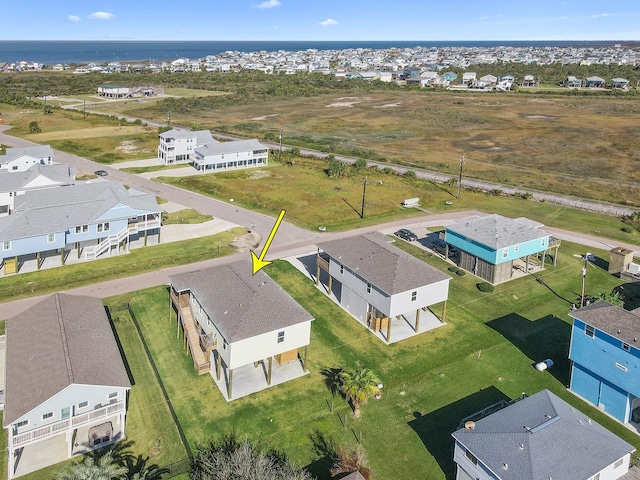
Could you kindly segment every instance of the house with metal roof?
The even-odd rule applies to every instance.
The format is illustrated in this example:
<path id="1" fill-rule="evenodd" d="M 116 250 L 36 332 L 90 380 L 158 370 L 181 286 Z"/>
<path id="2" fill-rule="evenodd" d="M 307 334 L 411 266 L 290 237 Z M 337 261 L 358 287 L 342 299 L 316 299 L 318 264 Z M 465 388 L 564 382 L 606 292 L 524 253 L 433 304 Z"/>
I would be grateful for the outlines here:
<path id="1" fill-rule="evenodd" d="M 327 294 L 362 324 L 372 331 L 386 343 L 391 343 L 444 325 L 449 288 L 450 276 L 392 245 L 394 240 L 378 232 L 319 243 L 316 261 L 316 284 L 324 287 Z M 442 304 L 442 313 L 440 318 L 430 308 L 437 304 Z"/>
<path id="2" fill-rule="evenodd" d="M 36 145 L 38 146 L 6 148 L 5 155 L 0 155 L 0 170 L 6 170 L 14 172 L 26 170 L 36 164 L 49 165 L 53 164 L 53 157 L 54 153 L 52 148 L 48 145 Z"/>
<path id="3" fill-rule="evenodd" d="M 571 371 L 570 390 L 623 423 L 630 423 L 640 431 L 640 322 L 640 316 L 604 301 L 599 301 L 569 312 L 573 320 L 569 356 L 572 364 Z"/>
<path id="4" fill-rule="evenodd" d="M 548 390 L 541 390 L 483 418 L 466 421 L 465 426 L 451 434 L 455 440 L 454 459 L 457 469 L 456 480 L 613 480 L 623 477 L 629 470 L 631 455 L 636 448 L 620 438 Z"/>
<path id="5" fill-rule="evenodd" d="M 194 153 L 191 157 L 194 168 L 202 172 L 216 172 L 248 168 L 262 167 L 268 165 L 268 154 L 269 150 L 267 146 L 261 143 L 256 139 L 250 139 L 206 144 L 195 149 Z"/>
<path id="6" fill-rule="evenodd" d="M 605 81 L 603 78 L 596 76 L 590 76 L 585 79 L 585 87 L 588 88 L 604 88 L 605 86 Z"/>
<path id="7" fill-rule="evenodd" d="M 0 216 L 10 214 L 14 209 L 16 197 L 28 191 L 43 188 L 51 188 L 66 185 L 72 185 L 75 181 L 75 168 L 63 164 L 43 165 L 38 163 L 25 170 L 15 171 L 4 169 L 0 169 Z"/>
<path id="8" fill-rule="evenodd" d="M 173 129 L 159 134 L 159 142 L 157 158 L 166 164 L 183 163 L 187 163 L 192 160 L 195 149 L 204 145 L 213 144 L 218 143 L 212 136 L 209 130 L 192 131 L 180 129 Z"/>
<path id="9" fill-rule="evenodd" d="M 629 80 L 622 78 L 618 77 L 611 79 L 611 88 L 614 89 L 628 90 L 629 82 Z"/>
<path id="10" fill-rule="evenodd" d="M 299 377 L 307 373 L 306 360 L 313 317 L 269 277 L 263 270 L 253 275 L 251 261 L 243 261 L 170 276 L 170 320 L 177 311 L 176 324 L 178 334 L 182 333 L 184 348 L 191 353 L 197 374 L 210 374 L 218 386 L 224 398 L 229 401 Z"/>
<path id="11" fill-rule="evenodd" d="M 523 217 L 512 219 L 495 214 L 482 217 L 475 215 L 458 220 L 445 229 L 444 239 L 447 244 L 457 247 L 460 251 L 458 262 L 461 268 L 493 284 L 497 284 L 511 279 L 519 271 L 528 272 L 535 267 L 544 268 L 546 253 L 550 248 L 556 248 L 555 262 L 560 241 L 552 238 L 550 233 L 542 230 L 542 224 Z"/>
<path id="12" fill-rule="evenodd" d="M 17 273 L 19 263 L 35 257 L 39 269 L 46 257 L 59 256 L 63 265 L 70 250 L 76 249 L 79 259 L 82 251 L 86 260 L 93 260 L 106 253 L 118 252 L 131 242 L 143 238 L 146 246 L 148 236 L 157 235 L 159 240 L 161 224 L 161 209 L 158 205 L 155 196 L 131 188 L 127 190 L 121 183 L 99 179 L 53 188 L 31 190 L 14 197 L 15 207 L 11 214 L 0 218 L 0 257 L 3 261 L 5 273 Z"/>
<path id="13" fill-rule="evenodd" d="M 8 432 L 8 475 L 10 479 L 124 439 L 127 397 L 131 384 L 102 302 L 97 298 L 57 293 L 43 300 L 6 322 L 6 367 L 3 423 Z"/>

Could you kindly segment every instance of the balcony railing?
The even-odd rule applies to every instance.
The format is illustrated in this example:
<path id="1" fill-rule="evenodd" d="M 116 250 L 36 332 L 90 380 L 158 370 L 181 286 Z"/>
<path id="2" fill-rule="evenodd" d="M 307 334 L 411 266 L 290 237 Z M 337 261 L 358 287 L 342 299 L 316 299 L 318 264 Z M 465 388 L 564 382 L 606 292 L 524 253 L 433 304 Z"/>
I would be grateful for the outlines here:
<path id="1" fill-rule="evenodd" d="M 10 443 L 14 446 L 24 445 L 45 439 L 45 438 L 52 437 L 71 427 L 75 428 L 92 422 L 95 420 L 120 412 L 124 410 L 124 402 L 118 402 L 95 410 L 47 425 L 25 432 L 13 436 Z"/>

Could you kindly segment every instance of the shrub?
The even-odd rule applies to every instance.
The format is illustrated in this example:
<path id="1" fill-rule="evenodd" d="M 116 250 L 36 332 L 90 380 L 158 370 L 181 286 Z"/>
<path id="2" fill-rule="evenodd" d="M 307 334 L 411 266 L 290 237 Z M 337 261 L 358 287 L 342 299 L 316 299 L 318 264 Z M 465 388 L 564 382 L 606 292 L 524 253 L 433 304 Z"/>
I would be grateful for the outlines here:
<path id="1" fill-rule="evenodd" d="M 41 133 L 41 129 L 37 121 L 31 121 L 28 126 L 28 131 L 30 134 L 34 134 Z"/>
<path id="2" fill-rule="evenodd" d="M 451 265 L 453 266 L 448 267 L 448 271 L 453 272 L 458 272 L 456 271 L 460 269 L 456 266 L 455 266 Z"/>
<path id="3" fill-rule="evenodd" d="M 385 167 L 382 169 L 382 173 L 389 175 L 390 174 L 394 173 L 394 172 L 393 168 L 389 167 Z"/>
<path id="4" fill-rule="evenodd" d="M 629 227 L 625 227 L 627 226 L 623 227 L 622 226 L 621 230 L 626 233 L 631 233 L 634 231 Z"/>
<path id="5" fill-rule="evenodd" d="M 411 179 L 415 179 L 417 176 L 415 171 L 411 170 L 407 170 L 404 174 L 405 177 Z"/>
<path id="6" fill-rule="evenodd" d="M 476 284 L 476 286 L 478 290 L 485 293 L 489 293 L 494 291 L 494 286 L 491 284 L 487 282 L 481 282 Z"/>
<path id="7" fill-rule="evenodd" d="M 367 160 L 366 160 L 362 158 L 358 158 L 353 165 L 353 168 L 358 172 L 363 169 L 367 168 L 368 164 Z"/>
<path id="8" fill-rule="evenodd" d="M 462 269 L 457 269 L 455 273 L 457 274 L 455 275 L 462 277 L 466 275 L 466 272 Z"/>

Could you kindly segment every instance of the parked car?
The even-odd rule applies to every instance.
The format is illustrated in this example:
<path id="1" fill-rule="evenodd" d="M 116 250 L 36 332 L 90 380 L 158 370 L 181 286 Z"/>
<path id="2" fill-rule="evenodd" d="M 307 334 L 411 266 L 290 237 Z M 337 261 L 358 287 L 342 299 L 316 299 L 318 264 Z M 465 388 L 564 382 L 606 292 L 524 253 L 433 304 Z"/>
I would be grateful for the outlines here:
<path id="1" fill-rule="evenodd" d="M 94 173 L 99 176 L 107 176 L 108 174 L 108 172 L 104 170 L 96 170 Z"/>
<path id="2" fill-rule="evenodd" d="M 444 256 L 446 251 L 447 245 L 445 241 L 437 239 L 433 241 L 431 245 L 431 249 L 440 254 Z M 454 257 L 458 255 L 459 251 L 455 246 L 449 246 L 449 256 Z"/>
<path id="3" fill-rule="evenodd" d="M 397 231 L 393 234 L 400 238 L 407 241 L 417 241 L 418 239 L 417 235 L 407 229 L 401 229 Z"/>

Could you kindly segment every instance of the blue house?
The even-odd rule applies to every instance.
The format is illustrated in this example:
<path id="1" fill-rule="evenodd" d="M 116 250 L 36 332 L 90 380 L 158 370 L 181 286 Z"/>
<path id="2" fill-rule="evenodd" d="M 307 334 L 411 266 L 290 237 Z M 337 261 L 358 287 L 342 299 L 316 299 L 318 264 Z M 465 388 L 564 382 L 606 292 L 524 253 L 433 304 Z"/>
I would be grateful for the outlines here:
<path id="1" fill-rule="evenodd" d="M 494 214 L 483 217 L 472 216 L 461 219 L 446 228 L 444 238 L 445 242 L 449 245 L 457 247 L 461 252 L 458 261 L 460 267 L 489 282 L 495 284 L 510 280 L 516 271 L 521 270 L 528 272 L 536 266 L 543 268 L 547 249 L 556 248 L 556 256 L 560 241 L 552 238 L 550 233 L 541 229 L 542 224 L 523 217 L 511 219 Z"/>
<path id="2" fill-rule="evenodd" d="M 570 386 L 570 390 L 623 423 L 640 423 L 640 356 L 640 316 L 603 301 L 599 301 L 568 313 L 573 319 L 569 357 L 572 362 Z"/>
<path id="3" fill-rule="evenodd" d="M 27 191 L 15 198 L 15 207 L 11 214 L 0 218 L 0 257 L 4 263 L 5 273 L 16 273 L 21 262 L 35 258 L 39 269 L 45 257 L 59 254 L 63 265 L 71 249 L 77 250 L 79 259 L 83 250 L 87 260 L 92 260 L 104 253 L 110 253 L 115 248 L 119 249 L 132 240 L 144 237 L 145 246 L 148 234 L 160 235 L 161 211 L 154 196 L 134 189 L 126 189 L 121 183 L 104 180 L 95 180 L 52 188 Z"/>

